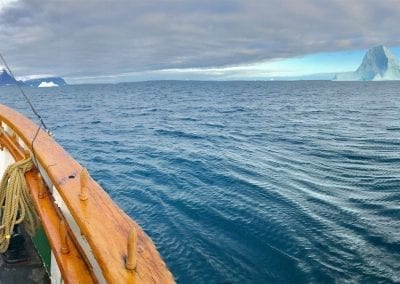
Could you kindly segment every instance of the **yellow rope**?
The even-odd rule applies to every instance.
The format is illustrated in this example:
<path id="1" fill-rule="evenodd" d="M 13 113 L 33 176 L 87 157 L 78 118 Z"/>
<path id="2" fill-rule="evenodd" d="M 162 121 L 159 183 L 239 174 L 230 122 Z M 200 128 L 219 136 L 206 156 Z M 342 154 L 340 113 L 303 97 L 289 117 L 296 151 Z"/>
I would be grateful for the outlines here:
<path id="1" fill-rule="evenodd" d="M 31 157 L 15 163 L 9 166 L 4 174 L 0 184 L 0 204 L 2 208 L 0 216 L 0 253 L 7 251 L 14 226 L 23 222 L 26 230 L 32 237 L 36 231 L 38 224 L 38 222 L 29 193 L 24 174 L 33 168 L 33 163 Z"/>

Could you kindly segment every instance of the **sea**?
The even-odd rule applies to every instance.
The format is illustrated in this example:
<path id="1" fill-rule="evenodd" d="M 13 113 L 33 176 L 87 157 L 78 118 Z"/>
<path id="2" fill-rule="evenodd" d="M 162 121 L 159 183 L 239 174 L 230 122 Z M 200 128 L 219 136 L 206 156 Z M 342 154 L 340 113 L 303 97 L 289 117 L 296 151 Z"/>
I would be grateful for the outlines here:
<path id="1" fill-rule="evenodd" d="M 400 283 L 400 82 L 345 82 L 311 81 L 281 82 L 259 81 L 247 82 L 151 81 L 116 84 L 72 85 L 54 88 L 23 88 L 59 143 L 77 160 L 89 169 L 90 173 L 121 208 L 139 223 L 152 239 L 178 283 Z M 0 87 L 0 103 L 10 106 L 38 122 L 16 87 Z"/>

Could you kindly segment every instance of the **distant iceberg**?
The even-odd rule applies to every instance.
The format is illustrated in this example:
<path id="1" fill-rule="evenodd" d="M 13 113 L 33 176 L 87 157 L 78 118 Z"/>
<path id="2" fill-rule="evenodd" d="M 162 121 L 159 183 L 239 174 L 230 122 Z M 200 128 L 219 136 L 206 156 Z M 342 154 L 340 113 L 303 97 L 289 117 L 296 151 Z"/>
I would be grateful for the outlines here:
<path id="1" fill-rule="evenodd" d="M 67 85 L 67 84 L 63 78 L 59 77 L 41 77 L 43 78 L 38 77 L 40 78 L 32 79 L 24 81 L 24 85 L 33 87 L 37 87 L 41 86 L 44 83 L 52 83 L 58 86 L 63 86 Z M 53 86 L 46 86 L 46 84 L 44 84 L 44 87 L 55 87 Z"/>
<path id="2" fill-rule="evenodd" d="M 400 66 L 398 61 L 394 54 L 388 49 L 384 46 L 380 45 L 369 49 L 365 55 L 361 64 L 356 71 L 353 72 L 339 73 L 335 75 L 334 80 L 339 81 L 375 81 L 396 80 L 400 80 Z"/>
<path id="3" fill-rule="evenodd" d="M 38 85 L 39 88 L 46 87 L 56 87 L 60 86 L 51 81 L 49 82 L 44 81 L 42 82 Z"/>

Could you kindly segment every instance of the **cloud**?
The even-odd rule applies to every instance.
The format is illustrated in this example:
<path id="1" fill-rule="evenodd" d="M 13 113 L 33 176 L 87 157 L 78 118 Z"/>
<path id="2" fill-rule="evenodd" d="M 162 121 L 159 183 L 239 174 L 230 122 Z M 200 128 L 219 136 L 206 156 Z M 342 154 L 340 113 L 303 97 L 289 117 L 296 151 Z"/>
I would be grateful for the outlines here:
<path id="1" fill-rule="evenodd" d="M 0 10 L 5 8 L 14 2 L 18 0 L 1 0 L 0 3 Z"/>
<path id="2" fill-rule="evenodd" d="M 313 53 L 349 49 L 363 49 L 381 43 L 391 46 L 400 46 L 400 31 L 397 27 L 400 9 L 397 1 L 343 0 L 333 1 L 305 0 L 263 1 L 221 1 L 159 0 L 140 1 L 124 0 L 117 1 L 95 0 L 80 1 L 74 0 L 20 0 L 9 3 L 0 10 L 0 40 L 4 54 L 17 75 L 24 76 L 37 73 L 56 74 L 73 78 L 103 76 L 112 76 L 116 74 L 151 73 L 158 70 L 192 68 L 209 68 L 239 65 L 279 58 L 286 58 Z"/>

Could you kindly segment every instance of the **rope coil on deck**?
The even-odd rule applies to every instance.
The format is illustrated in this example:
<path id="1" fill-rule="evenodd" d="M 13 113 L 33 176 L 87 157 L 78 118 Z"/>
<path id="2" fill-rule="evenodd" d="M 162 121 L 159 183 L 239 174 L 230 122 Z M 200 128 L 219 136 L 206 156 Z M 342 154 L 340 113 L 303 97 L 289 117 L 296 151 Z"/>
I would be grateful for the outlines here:
<path id="1" fill-rule="evenodd" d="M 0 215 L 0 253 L 4 253 L 7 250 L 10 243 L 10 239 L 13 233 L 14 226 L 23 222 L 25 229 L 29 235 L 33 236 L 38 226 L 38 222 L 31 199 L 29 193 L 28 186 L 26 182 L 24 174 L 32 169 L 33 165 L 34 165 L 31 157 L 17 162 L 9 166 L 6 170 L 0 183 L 0 204 L 2 208 Z"/>

